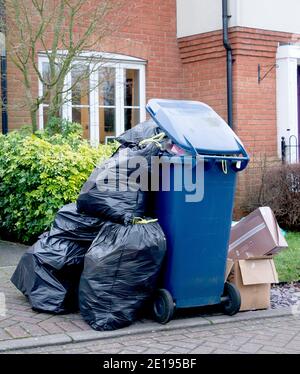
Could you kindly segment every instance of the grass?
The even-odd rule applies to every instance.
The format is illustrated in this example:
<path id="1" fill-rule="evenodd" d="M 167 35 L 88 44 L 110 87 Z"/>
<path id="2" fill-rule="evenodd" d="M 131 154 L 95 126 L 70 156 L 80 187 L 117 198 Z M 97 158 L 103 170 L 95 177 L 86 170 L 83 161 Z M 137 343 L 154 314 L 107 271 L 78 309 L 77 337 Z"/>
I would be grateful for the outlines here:
<path id="1" fill-rule="evenodd" d="M 275 257 L 275 262 L 280 282 L 287 282 L 300 281 L 300 232 L 287 232 L 286 239 L 289 245 L 289 248 L 282 251 L 277 255 Z"/>

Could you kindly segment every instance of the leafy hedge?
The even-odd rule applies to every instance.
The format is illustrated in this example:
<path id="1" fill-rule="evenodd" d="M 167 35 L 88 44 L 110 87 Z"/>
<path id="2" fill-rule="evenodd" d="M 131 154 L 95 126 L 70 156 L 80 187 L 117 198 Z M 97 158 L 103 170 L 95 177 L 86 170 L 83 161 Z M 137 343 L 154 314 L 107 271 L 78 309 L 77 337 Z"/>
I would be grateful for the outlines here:
<path id="1" fill-rule="evenodd" d="M 40 133 L 33 135 L 25 131 L 9 133 L 5 136 L 0 134 L 0 228 L 1 236 L 8 237 L 27 243 L 32 242 L 35 238 L 49 227 L 58 209 L 67 203 L 76 201 L 79 191 L 93 169 L 98 162 L 110 156 L 116 145 L 101 145 L 97 148 L 93 148 L 76 133 L 70 133 L 66 137 L 58 134 Z"/>

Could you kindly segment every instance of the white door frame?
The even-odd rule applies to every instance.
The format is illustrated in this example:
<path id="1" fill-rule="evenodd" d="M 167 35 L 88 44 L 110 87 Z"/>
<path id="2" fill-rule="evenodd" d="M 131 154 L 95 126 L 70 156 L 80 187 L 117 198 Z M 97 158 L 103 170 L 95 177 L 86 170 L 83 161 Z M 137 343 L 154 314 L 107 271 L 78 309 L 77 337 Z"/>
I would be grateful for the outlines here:
<path id="1" fill-rule="evenodd" d="M 297 68 L 300 63 L 300 45 L 283 45 L 278 47 L 276 57 L 277 68 L 276 79 L 276 93 L 277 115 L 277 135 L 278 157 L 281 157 L 281 138 L 285 136 L 286 142 L 292 136 L 296 136 L 299 142 L 298 135 L 298 103 Z M 290 151 L 290 159 L 287 161 L 296 162 L 298 149 L 294 147 Z"/>

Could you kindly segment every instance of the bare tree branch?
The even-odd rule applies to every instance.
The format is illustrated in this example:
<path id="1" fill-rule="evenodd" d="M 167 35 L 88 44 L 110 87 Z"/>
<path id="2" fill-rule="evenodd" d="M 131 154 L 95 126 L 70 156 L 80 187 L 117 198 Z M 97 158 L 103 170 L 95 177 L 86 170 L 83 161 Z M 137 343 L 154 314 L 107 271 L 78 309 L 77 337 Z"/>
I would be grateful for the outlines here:
<path id="1" fill-rule="evenodd" d="M 49 118 L 60 110 L 63 104 L 69 100 L 70 93 L 102 66 L 103 60 L 100 56 L 101 46 L 105 38 L 113 36 L 122 26 L 128 22 L 128 17 L 123 16 L 125 8 L 130 15 L 129 6 L 135 6 L 135 2 L 128 2 L 124 0 L 101 0 L 96 1 L 76 0 L 6 0 L 6 28 L 8 32 L 7 47 L 8 57 L 21 74 L 21 81 L 24 89 L 26 105 L 30 113 L 33 130 L 37 130 L 37 113 L 39 106 L 44 104 L 48 106 Z M 76 61 L 89 67 L 76 76 L 68 87 L 65 86 L 66 78 L 71 74 Z M 39 69 L 38 56 L 42 51 L 46 57 L 49 71 L 46 75 Z M 43 87 L 43 93 L 37 93 L 35 89 L 38 80 Z M 93 52 L 83 62 L 82 55 L 87 51 Z M 95 87 L 90 88 L 87 84 L 87 89 L 95 89 Z"/>

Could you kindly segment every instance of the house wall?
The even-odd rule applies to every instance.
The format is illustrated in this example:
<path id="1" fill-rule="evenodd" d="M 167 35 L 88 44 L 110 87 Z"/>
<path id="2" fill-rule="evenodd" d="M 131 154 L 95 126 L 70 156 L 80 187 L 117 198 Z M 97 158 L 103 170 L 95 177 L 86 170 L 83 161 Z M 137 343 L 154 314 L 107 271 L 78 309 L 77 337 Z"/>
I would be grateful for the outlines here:
<path id="1" fill-rule="evenodd" d="M 192 100 L 199 100 L 204 102 L 211 106 L 225 119 L 227 115 L 226 102 L 226 56 L 224 48 L 222 44 L 222 36 L 220 32 L 212 32 L 194 36 L 179 39 L 179 48 L 183 66 L 184 98 Z"/>
<path id="2" fill-rule="evenodd" d="M 126 26 L 110 37 L 103 43 L 101 51 L 118 53 L 133 56 L 147 60 L 146 73 L 146 99 L 155 97 L 181 99 L 182 97 L 182 65 L 179 53 L 176 35 L 176 0 L 136 0 L 130 3 L 130 12 L 128 21 Z M 20 80 L 22 77 L 11 61 L 8 61 L 8 91 L 9 113 L 9 131 L 18 128 L 30 121 L 28 112 L 24 106 L 24 94 Z M 32 79 L 34 83 L 34 94 L 36 94 L 38 89 L 38 83 L 35 75 L 32 72 Z M 51 32 L 48 40 L 49 50 L 51 45 Z M 41 46 L 39 50 L 44 50 Z"/>
<path id="3" fill-rule="evenodd" d="M 300 33 L 299 15 L 300 11 L 300 0 L 228 0 L 229 13 L 231 17 L 229 20 L 229 27 L 235 27 L 237 26 L 292 33 Z M 177 0 L 177 7 L 178 17 L 177 21 L 178 29 L 177 36 L 182 37 L 189 36 L 212 31 L 220 30 L 222 27 L 222 0 Z"/>
<path id="4" fill-rule="evenodd" d="M 300 25 L 299 20 L 300 4 L 299 0 L 235 0 L 237 8 L 236 24 L 233 26 L 241 26 L 269 30 L 293 33 L 300 33 Z"/>
<path id="5" fill-rule="evenodd" d="M 296 35 L 289 33 L 278 32 L 238 27 L 230 29 L 229 35 L 233 51 L 233 107 L 234 129 L 240 137 L 251 157 L 250 166 L 247 171 L 241 174 L 239 180 L 236 203 L 236 213 L 241 214 L 241 207 L 249 189 L 257 186 L 262 170 L 262 164 L 265 158 L 268 163 L 278 162 L 277 145 L 276 106 L 276 55 L 278 44 L 298 41 Z M 225 119 L 227 118 L 226 87 L 226 57 L 224 48 L 222 44 L 222 30 L 187 37 L 179 39 L 179 47 L 183 64 L 184 90 L 184 96 L 190 99 L 203 101 L 210 105 Z M 261 77 L 270 70 L 266 77 L 258 84 L 258 64 L 261 64 Z"/>
<path id="6" fill-rule="evenodd" d="M 222 0 L 177 0 L 177 34 L 178 38 L 218 30 L 222 28 Z M 233 0 L 228 0 L 231 2 Z"/>
<path id="7" fill-rule="evenodd" d="M 132 22 L 112 37 L 108 38 L 103 45 L 102 51 L 119 53 L 141 58 L 147 60 L 146 73 L 146 100 L 157 97 L 166 98 L 200 100 L 211 106 L 225 119 L 227 118 L 226 87 L 226 54 L 222 43 L 221 0 L 177 0 L 177 19 L 176 15 L 176 0 L 135 0 L 136 7 L 131 8 Z M 270 8 L 267 0 L 253 1 L 245 0 L 238 2 L 229 0 L 230 12 L 234 15 L 230 20 L 230 26 L 241 23 L 249 27 L 230 27 L 230 39 L 233 49 L 233 106 L 234 126 L 251 156 L 251 167 L 239 177 L 239 181 L 236 208 L 240 207 L 250 184 L 256 184 L 260 174 L 260 156 L 265 154 L 270 162 L 278 160 L 276 134 L 276 54 L 278 43 L 297 42 L 295 17 L 300 6 L 300 1 L 288 0 L 284 2 L 285 9 L 281 9 L 282 1 L 272 0 L 272 17 L 270 17 Z M 30 122 L 29 116 L 24 106 L 24 97 L 19 80 L 21 76 L 12 63 L 8 61 L 9 130 Z M 275 28 L 287 28 L 286 18 L 291 8 L 289 32 L 263 30 L 264 27 Z M 258 84 L 257 68 L 260 63 L 262 76 L 271 68 L 270 72 L 260 84 Z M 38 82 L 32 73 L 36 93 L 38 88 Z M 250 27 L 253 21 L 257 22 L 255 28 Z M 251 10 L 248 4 L 256 4 Z M 49 48 L 51 41 L 51 35 L 49 35 Z M 184 37 L 176 38 L 177 34 Z M 256 11 L 257 17 L 252 17 Z M 176 20 L 178 27 L 176 31 Z"/>
<path id="8" fill-rule="evenodd" d="M 267 165 L 280 162 L 280 136 L 289 136 L 297 127 L 297 106 L 295 102 L 297 94 L 297 65 L 300 61 L 298 54 L 281 58 L 278 48 L 279 44 L 298 43 L 300 35 L 300 25 L 299 20 L 300 0 L 228 0 L 229 26 L 230 41 L 233 49 L 233 113 L 235 130 L 243 141 L 251 157 L 250 167 L 239 176 L 236 204 L 236 214 L 241 214 L 241 208 L 247 198 L 248 193 L 255 190 Z M 177 0 L 177 32 L 183 65 L 185 94 L 188 98 L 205 101 L 215 109 L 225 119 L 227 118 L 226 97 L 226 59 L 222 41 L 222 0 Z M 261 65 L 261 76 L 268 75 L 258 84 L 258 65 Z"/>
<path id="9" fill-rule="evenodd" d="M 230 29 L 229 35 L 233 51 L 233 61 L 234 127 L 252 154 L 256 153 L 263 149 L 269 156 L 277 156 L 276 121 L 276 54 L 279 41 L 283 44 L 295 39 L 293 34 L 287 33 L 274 32 L 255 29 L 237 27 Z M 227 114 L 226 93 L 226 54 L 222 42 L 222 31 L 216 31 L 179 39 L 179 47 L 183 66 L 184 96 L 191 99 L 204 101 L 210 105 L 222 116 L 226 119 Z M 271 69 L 267 76 L 258 84 L 258 67 L 260 63 L 262 77 Z"/>

